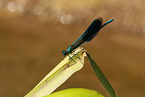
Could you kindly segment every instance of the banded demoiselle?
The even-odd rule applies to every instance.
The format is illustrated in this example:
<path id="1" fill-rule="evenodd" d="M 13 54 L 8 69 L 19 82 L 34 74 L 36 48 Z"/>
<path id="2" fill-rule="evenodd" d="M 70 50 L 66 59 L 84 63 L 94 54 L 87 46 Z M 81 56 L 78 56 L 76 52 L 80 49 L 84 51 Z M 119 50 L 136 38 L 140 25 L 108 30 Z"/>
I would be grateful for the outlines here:
<path id="1" fill-rule="evenodd" d="M 102 25 L 103 20 L 104 19 L 100 17 L 96 19 L 90 24 L 90 25 L 84 33 L 70 45 L 66 51 L 63 50 L 62 53 L 63 55 L 67 55 L 71 53 L 72 53 L 73 50 L 77 48 L 83 44 L 87 42 L 89 42 L 97 35 L 101 28 L 102 28 L 114 20 L 115 19 L 111 19 Z"/>

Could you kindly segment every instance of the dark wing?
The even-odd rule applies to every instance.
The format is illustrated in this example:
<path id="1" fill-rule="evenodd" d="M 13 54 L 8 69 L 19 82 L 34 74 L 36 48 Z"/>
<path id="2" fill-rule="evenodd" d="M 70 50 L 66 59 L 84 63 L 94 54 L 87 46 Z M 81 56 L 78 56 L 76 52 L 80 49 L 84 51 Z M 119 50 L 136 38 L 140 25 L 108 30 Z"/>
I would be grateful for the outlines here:
<path id="1" fill-rule="evenodd" d="M 84 43 L 87 42 L 91 41 L 98 33 L 101 28 L 103 20 L 101 17 L 99 18 L 94 20 L 87 29 L 79 38 L 75 40 L 72 44 L 74 47 L 74 49 L 78 47 Z"/>

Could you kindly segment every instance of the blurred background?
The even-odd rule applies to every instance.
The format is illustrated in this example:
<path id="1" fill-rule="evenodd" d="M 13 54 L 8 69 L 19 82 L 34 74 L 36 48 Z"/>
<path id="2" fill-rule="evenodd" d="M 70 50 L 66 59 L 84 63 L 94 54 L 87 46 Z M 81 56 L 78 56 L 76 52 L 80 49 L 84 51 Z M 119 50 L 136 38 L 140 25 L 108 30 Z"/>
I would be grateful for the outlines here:
<path id="1" fill-rule="evenodd" d="M 37 83 L 61 61 L 64 57 L 61 52 L 62 50 L 66 50 L 69 45 L 82 34 L 93 20 L 99 16 L 103 17 L 104 21 L 105 22 L 113 18 L 114 21 L 102 29 L 95 39 L 86 45 L 83 46 L 92 56 L 104 73 L 117 93 L 121 97 L 145 97 L 145 75 L 144 71 L 145 65 L 145 6 L 144 8 L 145 0 L 77 0 L 0 0 L 0 67 L 1 65 L 0 72 L 0 97 L 22 97 L 28 93 Z M 56 91 L 68 88 L 87 88 L 95 90 L 99 92 L 108 97 L 98 80 L 94 74 L 88 61 L 84 60 L 86 61 L 83 69 L 76 73 L 71 77 L 60 87 Z"/>

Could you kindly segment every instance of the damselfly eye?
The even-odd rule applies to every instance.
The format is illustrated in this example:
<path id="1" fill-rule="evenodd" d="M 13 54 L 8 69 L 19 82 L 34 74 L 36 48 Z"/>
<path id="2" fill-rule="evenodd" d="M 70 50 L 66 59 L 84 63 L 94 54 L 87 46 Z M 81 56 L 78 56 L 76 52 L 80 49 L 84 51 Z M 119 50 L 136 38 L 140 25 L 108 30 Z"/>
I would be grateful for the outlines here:
<path id="1" fill-rule="evenodd" d="M 62 53 L 64 56 L 67 54 L 66 51 L 63 50 Z"/>

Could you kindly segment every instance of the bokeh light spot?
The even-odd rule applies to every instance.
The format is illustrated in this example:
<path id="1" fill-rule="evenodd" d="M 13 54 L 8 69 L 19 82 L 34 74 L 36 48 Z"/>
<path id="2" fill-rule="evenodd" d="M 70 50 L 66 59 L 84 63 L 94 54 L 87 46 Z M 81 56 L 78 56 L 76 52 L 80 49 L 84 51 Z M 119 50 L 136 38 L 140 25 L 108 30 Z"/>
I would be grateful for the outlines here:
<path id="1" fill-rule="evenodd" d="M 33 12 L 35 15 L 41 15 L 43 13 L 44 9 L 42 6 L 36 5 L 35 7 L 34 5 Z"/>
<path id="2" fill-rule="evenodd" d="M 62 15 L 60 18 L 61 23 L 64 24 L 71 24 L 74 20 L 73 16 L 70 14 L 66 14 L 68 15 Z"/>
<path id="3" fill-rule="evenodd" d="M 17 9 L 15 3 L 16 2 L 9 2 L 7 6 L 8 10 L 11 12 L 15 12 Z"/>
<path id="4" fill-rule="evenodd" d="M 24 5 L 20 3 L 19 2 L 18 7 L 19 12 L 24 12 Z"/>

